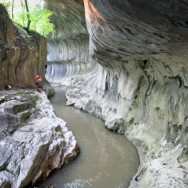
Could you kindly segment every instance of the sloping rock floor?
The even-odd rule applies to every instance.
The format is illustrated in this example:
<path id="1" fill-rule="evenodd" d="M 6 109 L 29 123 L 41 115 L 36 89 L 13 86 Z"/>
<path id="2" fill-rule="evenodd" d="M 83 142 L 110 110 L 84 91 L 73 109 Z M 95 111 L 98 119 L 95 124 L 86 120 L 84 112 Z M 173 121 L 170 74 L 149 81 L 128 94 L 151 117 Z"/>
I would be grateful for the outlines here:
<path id="1" fill-rule="evenodd" d="M 34 185 L 37 182 L 44 179 L 53 171 L 60 168 L 62 165 L 67 163 L 78 155 L 79 151 L 78 145 L 72 132 L 67 129 L 65 121 L 55 116 L 53 109 L 45 93 L 32 90 L 22 90 L 1 90 L 0 93 L 0 187 L 3 188 L 9 188 L 7 187 L 16 188 L 30 186 Z"/>

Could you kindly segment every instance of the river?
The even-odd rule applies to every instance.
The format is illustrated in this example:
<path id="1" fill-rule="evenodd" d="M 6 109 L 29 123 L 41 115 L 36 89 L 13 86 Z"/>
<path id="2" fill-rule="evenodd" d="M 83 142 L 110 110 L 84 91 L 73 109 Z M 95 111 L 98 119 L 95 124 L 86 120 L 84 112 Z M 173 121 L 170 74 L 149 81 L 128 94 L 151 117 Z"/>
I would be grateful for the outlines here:
<path id="1" fill-rule="evenodd" d="M 55 96 L 50 100 L 54 108 L 56 115 L 66 121 L 68 127 L 74 134 L 79 145 L 81 152 L 79 156 L 75 160 L 68 164 L 64 165 L 62 169 L 55 172 L 51 175 L 43 182 L 36 187 L 44 188 L 46 186 L 52 185 L 56 188 L 124 188 L 128 187 L 130 181 L 136 172 L 139 165 L 139 159 L 137 151 L 133 145 L 122 135 L 116 134 L 108 130 L 104 126 L 104 122 L 96 117 L 92 115 L 79 110 L 71 106 L 66 106 L 66 98 L 63 89 L 59 88 L 55 88 Z"/>

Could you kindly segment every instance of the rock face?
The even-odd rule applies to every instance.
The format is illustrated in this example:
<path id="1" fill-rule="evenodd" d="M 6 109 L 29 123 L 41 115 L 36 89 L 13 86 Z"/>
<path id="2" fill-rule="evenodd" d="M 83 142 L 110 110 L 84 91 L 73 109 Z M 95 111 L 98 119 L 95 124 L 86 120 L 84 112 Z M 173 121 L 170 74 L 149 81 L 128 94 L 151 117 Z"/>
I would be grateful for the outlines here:
<path id="1" fill-rule="evenodd" d="M 31 88 L 35 87 L 35 81 L 34 79 L 36 74 L 44 75 L 44 69 L 46 61 L 47 49 L 47 43 L 45 38 L 36 33 L 32 32 L 27 32 L 23 29 L 18 26 L 13 25 L 11 21 L 5 8 L 0 4 L 0 13 L 1 11 L 0 20 L 1 25 L 0 30 L 0 76 L 1 74 L 0 88 L 4 88 L 7 85 L 18 87 L 27 88 Z"/>
<path id="2" fill-rule="evenodd" d="M 73 60 L 76 62 L 83 62 L 81 63 L 87 62 L 89 57 L 88 52 L 88 40 L 89 38 L 87 30 L 85 24 L 84 16 L 83 3 L 81 0 L 77 1 L 73 1 L 65 0 L 63 2 L 59 1 L 46 1 L 49 10 L 53 11 L 53 14 L 51 19 L 55 26 L 55 31 L 52 35 L 48 37 L 48 61 L 68 61 Z"/>
<path id="3" fill-rule="evenodd" d="M 51 18 L 55 26 L 55 31 L 52 35 L 48 37 L 48 56 L 47 54 L 48 66 L 46 76 L 47 80 L 53 83 L 58 83 L 69 84 L 70 80 L 74 74 L 82 74 L 95 66 L 95 60 L 89 56 L 89 37 L 85 22 L 84 14 L 83 1 L 81 0 L 72 1 L 68 0 L 61 1 L 55 0 L 57 1 L 50 1 L 46 0 L 47 8 L 54 12 Z"/>
<path id="4" fill-rule="evenodd" d="M 8 91 L 2 90 L 0 92 L 0 188 L 15 188 L 32 186 L 38 181 L 43 180 L 53 171 L 59 168 L 77 156 L 79 149 L 76 141 L 71 131 L 69 131 L 64 121 L 56 117 L 52 107 L 44 93 L 36 93 L 35 91 L 27 90 L 12 90 Z M 38 74 L 44 75 L 44 69 L 46 61 L 47 51 L 47 44 L 45 38 L 34 32 L 26 32 L 23 28 L 13 25 L 5 8 L 0 3 L 0 78 L 0 89 L 8 85 L 21 88 L 35 88 L 35 75 Z M 45 87 L 47 87 L 47 92 L 48 96 L 53 94 L 51 87 L 45 83 Z"/>
<path id="5" fill-rule="evenodd" d="M 1 124 L 0 128 L 0 187 L 3 188 L 12 187 L 10 188 L 26 187 L 46 178 L 52 171 L 59 168 L 64 164 L 68 163 L 72 159 L 77 156 L 79 150 L 75 139 L 71 131 L 68 130 L 64 121 L 56 117 L 50 104 L 44 93 L 38 94 L 32 91 L 20 90 L 18 91 L 11 91 L 6 93 L 1 91 L 0 117 Z"/>
<path id="6" fill-rule="evenodd" d="M 140 169 L 130 185 L 130 187 L 148 188 L 169 187 L 188 187 L 188 123 L 187 119 L 188 115 L 188 111 L 186 103 L 188 102 L 188 52 L 188 3 L 184 0 L 170 0 L 166 1 L 160 0 L 154 0 L 150 1 L 146 0 L 102 0 L 98 1 L 90 0 L 84 0 L 86 22 L 89 35 L 89 54 L 98 63 L 93 69 L 81 75 L 76 75 L 69 83 L 67 91 L 68 104 L 92 113 L 104 120 L 106 127 L 114 131 L 125 135 L 134 142 L 140 151 L 141 163 Z M 74 68 L 70 66 L 70 71 L 75 73 Z M 52 72 L 51 77 L 56 74 L 54 68 Z M 65 71 L 69 72 L 69 66 Z M 75 4 L 73 0 L 69 3 Z M 61 79 L 58 81 L 63 84 Z"/>

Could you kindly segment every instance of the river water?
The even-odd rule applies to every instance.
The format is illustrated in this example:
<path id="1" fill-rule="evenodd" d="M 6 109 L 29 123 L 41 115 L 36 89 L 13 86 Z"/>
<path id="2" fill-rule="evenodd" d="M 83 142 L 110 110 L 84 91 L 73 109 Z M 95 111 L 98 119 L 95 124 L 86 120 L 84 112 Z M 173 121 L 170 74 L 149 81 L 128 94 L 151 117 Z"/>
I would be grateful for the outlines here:
<path id="1" fill-rule="evenodd" d="M 62 169 L 57 171 L 50 175 L 48 179 L 41 183 L 38 187 L 43 188 L 46 186 L 52 185 L 56 188 L 127 188 L 131 179 L 136 172 L 139 165 L 139 159 L 138 154 L 136 150 L 133 146 L 124 136 L 116 134 L 106 129 L 102 120 L 95 117 L 90 114 L 84 112 L 74 108 L 74 107 L 65 105 L 66 101 L 63 89 L 59 88 L 55 90 L 55 96 L 50 100 L 54 108 L 56 115 L 66 121 L 68 127 L 74 134 L 79 145 L 81 152 L 79 156 L 75 160 L 68 164 L 64 165 Z"/>

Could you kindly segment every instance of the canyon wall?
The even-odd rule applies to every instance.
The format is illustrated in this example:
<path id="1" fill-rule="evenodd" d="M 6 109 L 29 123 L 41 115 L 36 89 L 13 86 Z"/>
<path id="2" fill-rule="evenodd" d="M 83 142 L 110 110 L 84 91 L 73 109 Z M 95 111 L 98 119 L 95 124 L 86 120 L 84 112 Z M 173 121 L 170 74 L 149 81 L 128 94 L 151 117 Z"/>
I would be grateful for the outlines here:
<path id="1" fill-rule="evenodd" d="M 83 84 L 78 90 L 73 89 L 69 89 L 67 93 L 68 100 L 68 104 L 73 104 L 77 107 L 94 114 L 104 119 L 107 127 L 115 132 L 124 133 L 135 142 L 137 146 L 141 147 L 145 153 L 140 170 L 130 186 L 131 187 L 186 187 L 187 169 L 187 109 L 186 105 L 187 97 L 187 69 L 188 29 L 186 20 L 187 18 L 188 8 L 186 4 L 173 1 L 164 2 L 160 1 L 156 2 L 140 1 L 119 1 L 115 2 L 103 0 L 99 2 L 85 0 L 85 10 L 87 25 L 90 36 L 90 43 L 89 49 L 92 56 L 100 65 L 98 71 L 86 81 L 87 85 Z"/>
<path id="2" fill-rule="evenodd" d="M 84 13 L 84 5 L 82 0 L 72 0 L 74 1 L 67 0 L 61 1 L 57 0 L 53 2 L 46 0 L 46 4 L 47 8 L 54 12 L 51 19 L 55 26 L 55 32 L 48 37 L 48 56 L 47 54 L 48 66 L 46 76 L 47 80 L 51 82 L 56 84 L 63 83 L 64 85 L 68 85 L 73 75 L 82 74 L 93 68 L 96 64 L 94 59 L 89 56 L 89 37 L 88 32 L 86 28 Z"/>
<path id="3" fill-rule="evenodd" d="M 88 42 L 89 56 L 88 62 L 95 61 L 92 67 L 79 74 L 79 66 L 66 65 L 65 72 L 55 65 L 49 69 L 49 79 L 53 80 L 53 75 L 57 75 L 55 71 L 59 71 L 58 83 L 67 85 L 67 104 L 96 115 L 104 120 L 106 127 L 115 132 L 126 135 L 129 139 L 133 141 L 139 150 L 141 159 L 141 165 L 129 187 L 149 188 L 158 187 L 188 187 L 188 118 L 188 111 L 187 107 L 188 97 L 188 9 L 188 3 L 184 0 L 153 0 L 149 1 L 145 0 L 119 0 L 115 1 L 109 0 L 84 0 L 85 12 L 85 16 L 89 38 L 84 45 Z M 59 51 L 64 51 L 60 54 L 67 60 L 71 60 L 73 57 L 70 52 L 76 49 L 69 44 L 65 49 L 66 41 L 60 46 L 53 47 L 51 43 L 56 41 L 53 37 L 49 44 L 49 54 L 48 58 L 52 57 L 52 51 L 59 57 Z M 71 75 L 71 79 L 65 84 L 61 78 L 67 75 Z M 73 5 L 77 5 L 78 1 L 71 0 L 70 13 L 73 9 Z M 67 16 L 64 24 L 70 24 L 72 19 Z M 82 23 L 77 17 L 77 24 Z M 62 12 L 65 12 L 64 7 L 62 4 Z M 62 60 L 60 57 L 53 60 Z M 74 24 L 72 24 L 72 30 L 74 30 Z M 88 57 L 85 52 L 84 57 Z M 84 51 L 87 50 L 87 44 Z M 80 49 L 77 45 L 77 50 Z"/>
<path id="4" fill-rule="evenodd" d="M 0 88 L 4 88 L 7 85 L 23 88 L 35 88 L 35 75 L 38 74 L 44 75 L 44 69 L 46 61 L 47 51 L 47 42 L 45 38 L 34 32 L 27 32 L 22 28 L 13 24 L 9 17 L 7 12 L 5 8 L 0 4 L 0 13 L 1 11 L 0 20 L 1 25 L 0 30 Z"/>
<path id="5" fill-rule="evenodd" d="M 46 94 L 51 95 L 54 93 L 53 92 L 43 77 L 47 91 L 47 92 L 31 90 L 27 89 L 36 87 L 35 84 L 35 75 L 38 74 L 44 75 L 44 70 L 46 62 L 47 50 L 47 40 L 43 37 L 36 33 L 31 31 L 27 32 L 22 28 L 13 24 L 9 17 L 5 8 L 0 3 L 0 188 L 6 188 L 33 187 L 39 181 L 43 180 L 49 176 L 49 174 L 58 169 L 72 160 L 79 154 L 79 147 L 72 132 L 68 130 L 65 122 L 54 114 L 53 108 L 48 99 Z M 11 90 L 4 90 L 7 85 L 13 86 Z"/>

